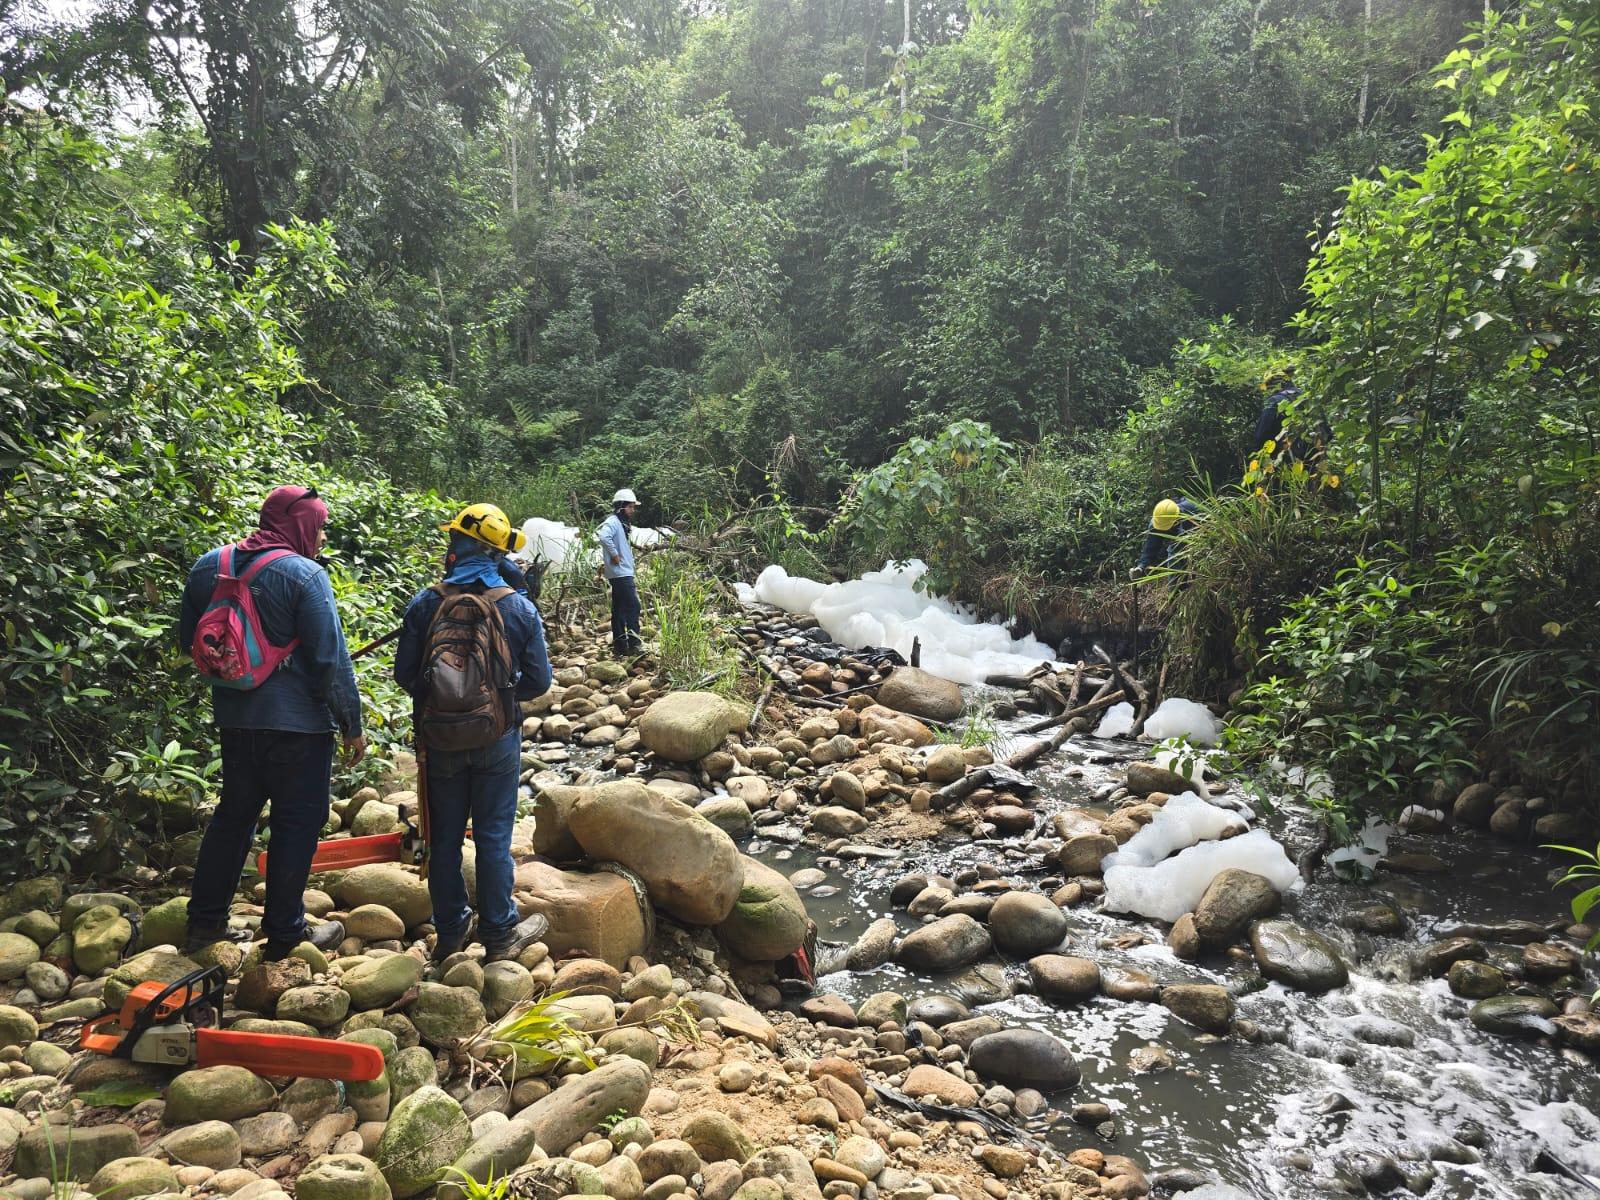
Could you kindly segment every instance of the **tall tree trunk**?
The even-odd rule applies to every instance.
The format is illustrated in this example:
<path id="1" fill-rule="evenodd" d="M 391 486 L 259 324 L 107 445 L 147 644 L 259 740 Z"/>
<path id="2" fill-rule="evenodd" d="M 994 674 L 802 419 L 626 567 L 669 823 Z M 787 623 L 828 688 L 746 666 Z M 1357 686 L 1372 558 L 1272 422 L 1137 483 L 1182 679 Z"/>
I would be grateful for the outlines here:
<path id="1" fill-rule="evenodd" d="M 908 134 L 907 116 L 908 112 L 908 70 L 909 48 L 911 41 L 911 0 L 902 0 L 903 12 L 903 34 L 900 57 L 901 84 L 900 89 L 901 136 L 903 140 Z M 901 149 L 902 171 L 909 169 L 909 159 L 908 148 L 903 143 Z"/>
<path id="2" fill-rule="evenodd" d="M 1364 0 L 1363 29 L 1362 34 L 1363 56 L 1363 73 L 1358 102 L 1358 129 L 1365 129 L 1368 107 L 1371 76 L 1370 53 L 1370 30 L 1372 15 L 1372 0 Z"/>

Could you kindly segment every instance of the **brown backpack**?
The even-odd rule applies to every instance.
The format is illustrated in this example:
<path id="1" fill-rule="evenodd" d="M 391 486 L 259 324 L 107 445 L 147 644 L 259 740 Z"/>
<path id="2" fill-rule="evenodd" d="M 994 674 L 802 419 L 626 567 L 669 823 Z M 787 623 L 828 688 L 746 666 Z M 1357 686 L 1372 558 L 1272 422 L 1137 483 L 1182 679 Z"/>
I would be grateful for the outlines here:
<path id="1" fill-rule="evenodd" d="M 510 729 L 516 720 L 513 660 L 498 601 L 514 592 L 507 586 L 477 592 L 444 583 L 433 588 L 443 599 L 429 627 L 423 652 L 422 677 L 427 689 L 416 713 L 416 730 L 430 748 L 442 750 L 478 749 L 491 745 Z"/>

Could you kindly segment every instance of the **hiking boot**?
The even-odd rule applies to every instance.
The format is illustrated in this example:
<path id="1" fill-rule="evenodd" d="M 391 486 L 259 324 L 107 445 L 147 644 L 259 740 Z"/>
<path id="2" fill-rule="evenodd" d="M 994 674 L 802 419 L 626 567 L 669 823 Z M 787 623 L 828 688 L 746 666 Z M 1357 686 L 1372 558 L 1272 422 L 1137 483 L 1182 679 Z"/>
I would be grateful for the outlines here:
<path id="1" fill-rule="evenodd" d="M 226 925 L 201 929 L 187 929 L 180 950 L 186 956 L 190 956 L 205 948 L 218 942 L 245 943 L 253 940 L 251 931 L 243 929 L 233 929 Z"/>
<path id="2" fill-rule="evenodd" d="M 307 922 L 301 939 L 293 942 L 283 942 L 268 938 L 261 956 L 263 962 L 277 962 L 287 958 L 301 942 L 308 942 L 319 951 L 325 953 L 333 950 L 346 939 L 345 925 L 336 920 L 317 922 Z"/>
<path id="3" fill-rule="evenodd" d="M 469 920 L 464 930 L 459 934 L 452 936 L 437 935 L 431 957 L 433 962 L 440 963 L 462 950 L 471 943 L 476 932 L 477 919 L 475 915 L 469 914 Z"/>
<path id="4" fill-rule="evenodd" d="M 505 935 L 485 939 L 486 962 L 493 962 L 517 958 L 526 949 L 543 938 L 549 929 L 549 921 L 543 914 L 535 913 L 526 918 Z"/>

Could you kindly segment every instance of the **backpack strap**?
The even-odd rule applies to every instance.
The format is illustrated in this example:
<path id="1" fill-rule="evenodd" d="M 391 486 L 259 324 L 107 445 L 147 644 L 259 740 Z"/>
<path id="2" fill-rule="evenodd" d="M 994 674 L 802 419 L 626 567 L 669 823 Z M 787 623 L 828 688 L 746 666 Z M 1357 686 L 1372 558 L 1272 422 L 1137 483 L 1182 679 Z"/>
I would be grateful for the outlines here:
<path id="1" fill-rule="evenodd" d="M 295 552 L 285 548 L 267 549 L 260 553 L 239 578 L 241 583 L 247 585 L 267 566 L 284 558 L 295 556 Z M 227 564 L 231 566 L 233 546 L 228 546 L 224 552 L 227 557 Z"/>

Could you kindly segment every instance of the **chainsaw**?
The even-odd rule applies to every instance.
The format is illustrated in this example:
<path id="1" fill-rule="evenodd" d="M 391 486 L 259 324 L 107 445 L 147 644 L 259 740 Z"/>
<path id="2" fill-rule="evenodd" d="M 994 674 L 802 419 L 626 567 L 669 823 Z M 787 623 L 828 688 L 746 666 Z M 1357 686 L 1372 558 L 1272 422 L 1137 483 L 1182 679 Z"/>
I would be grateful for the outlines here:
<path id="1" fill-rule="evenodd" d="M 338 1079 L 349 1083 L 379 1079 L 385 1066 L 382 1051 L 375 1046 L 303 1036 L 242 1032 L 217 1028 L 227 976 L 222 967 L 214 966 L 194 971 L 167 985 L 155 980 L 139 983 L 128 994 L 121 1008 L 87 1022 L 80 1033 L 80 1046 L 89 1051 L 138 1062 L 177 1067 L 234 1065 L 266 1076 Z"/>

